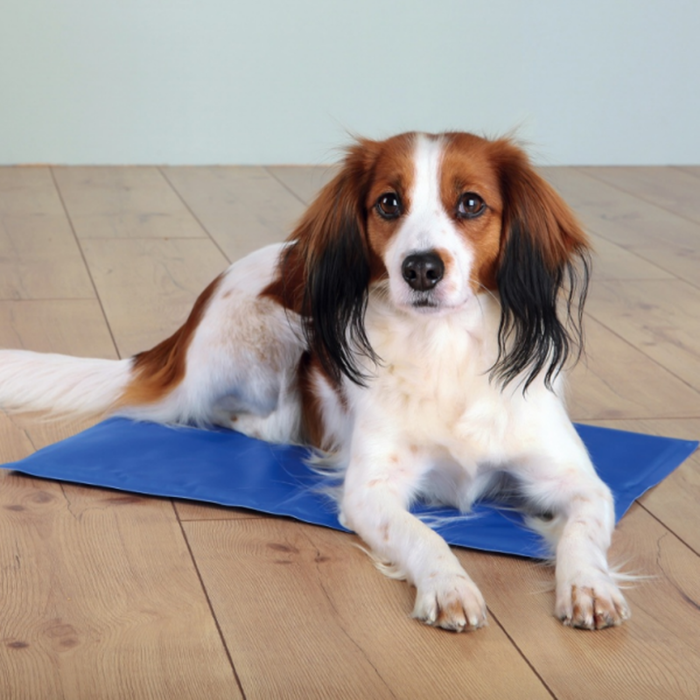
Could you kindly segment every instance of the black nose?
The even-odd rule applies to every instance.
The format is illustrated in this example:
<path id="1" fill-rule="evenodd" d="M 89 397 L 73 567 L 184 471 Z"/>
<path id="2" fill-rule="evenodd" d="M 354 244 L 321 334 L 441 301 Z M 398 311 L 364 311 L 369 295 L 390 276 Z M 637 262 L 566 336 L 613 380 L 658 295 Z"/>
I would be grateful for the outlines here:
<path id="1" fill-rule="evenodd" d="M 404 279 L 413 290 L 420 291 L 426 291 L 435 287 L 442 278 L 444 274 L 444 263 L 436 252 L 430 252 L 414 254 L 406 257 L 402 264 L 402 274 Z"/>

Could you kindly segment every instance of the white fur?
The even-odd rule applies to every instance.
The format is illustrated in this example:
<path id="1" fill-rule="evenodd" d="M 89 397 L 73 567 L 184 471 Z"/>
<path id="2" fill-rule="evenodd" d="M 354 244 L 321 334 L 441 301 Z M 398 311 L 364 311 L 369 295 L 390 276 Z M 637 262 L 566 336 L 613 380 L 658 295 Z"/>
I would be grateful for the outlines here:
<path id="1" fill-rule="evenodd" d="M 9 411 L 32 411 L 68 414 L 91 414 L 100 413 L 112 408 L 128 383 L 131 373 L 132 359 L 116 360 L 78 358 L 57 354 L 48 354 L 22 350 L 0 350 L 0 408 Z"/>
<path id="2" fill-rule="evenodd" d="M 355 419 L 342 500 L 344 522 L 361 535 L 380 559 L 393 563 L 418 590 L 414 615 L 431 624 L 436 624 L 434 600 L 442 614 L 438 625 L 452 629 L 475 628 L 485 623 L 485 608 L 471 581 L 441 539 L 406 511 L 412 501 L 420 497 L 453 505 L 466 511 L 501 469 L 518 478 L 529 501 L 544 511 L 553 511 L 561 524 L 552 544 L 557 560 L 557 614 L 571 625 L 594 627 L 593 606 L 617 608 L 620 620 L 629 614 L 604 557 L 615 521 L 610 490 L 600 481 L 559 397 L 561 381 L 552 393 L 538 380 L 524 396 L 518 387 L 501 389 L 488 379 L 488 370 L 497 356 L 496 338 L 499 310 L 497 302 L 487 294 L 475 297 L 463 309 L 448 316 L 422 317 L 396 310 L 383 293 L 371 294 L 365 323 L 370 341 L 383 363 L 372 367 L 375 376 L 367 389 L 348 383 L 346 389 Z M 583 598 L 584 618 L 574 618 L 574 599 Z"/>
<path id="3" fill-rule="evenodd" d="M 443 313 L 461 308 L 472 295 L 469 284 L 473 255 L 472 251 L 464 245 L 463 239 L 444 209 L 440 199 L 439 175 L 442 156 L 442 143 L 440 139 L 430 140 L 419 135 L 415 148 L 414 186 L 410 198 L 411 203 L 409 211 L 399 231 L 388 246 L 385 256 L 385 262 L 389 275 L 389 292 L 395 307 L 412 310 L 416 313 L 437 313 L 435 308 L 414 307 L 413 303 L 420 294 L 411 289 L 402 279 L 401 266 L 407 255 L 439 249 L 446 252 L 453 262 L 448 266 L 446 276 L 431 293 L 431 297 Z"/>
<path id="4" fill-rule="evenodd" d="M 439 196 L 440 142 L 417 139 L 415 179 L 410 211 L 384 256 L 390 280 L 371 292 L 364 324 L 370 343 L 383 362 L 366 367 L 374 375 L 367 389 L 345 381 L 354 428 L 349 446 L 342 504 L 342 520 L 370 545 L 376 556 L 404 574 L 417 589 L 414 615 L 427 623 L 458 630 L 483 626 L 487 615 L 482 597 L 445 542 L 406 509 L 417 496 L 445 502 L 466 510 L 501 470 L 512 474 L 521 486 L 524 496 L 534 507 L 553 514 L 557 527 L 543 527 L 550 535 L 557 562 L 556 614 L 567 624 L 591 628 L 621 623 L 630 613 L 605 559 L 615 521 L 611 492 L 598 478 L 583 445 L 568 417 L 561 397 L 562 379 L 558 379 L 550 392 L 539 377 L 524 395 L 516 382 L 504 389 L 489 379 L 489 369 L 497 358 L 498 302 L 488 294 L 472 295 L 468 284 L 474 255 L 443 209 Z M 437 248 L 446 249 L 457 263 L 431 294 L 435 308 L 412 308 L 413 291 L 401 280 L 401 263 L 407 255 Z"/>
<path id="5" fill-rule="evenodd" d="M 260 296 L 260 292 L 271 282 L 275 267 L 284 246 L 276 243 L 256 251 L 234 264 L 226 271 L 209 303 L 203 320 L 198 327 L 187 352 L 187 370 L 184 380 L 162 401 L 148 405 L 122 409 L 122 414 L 142 419 L 171 423 L 219 424 L 237 429 L 258 438 L 276 442 L 296 442 L 299 438 L 299 418 L 296 370 L 304 345 L 298 317 L 282 308 L 270 299 Z"/>
<path id="6" fill-rule="evenodd" d="M 389 277 L 370 289 L 365 321 L 366 333 L 380 363 L 363 360 L 370 379 L 364 388 L 344 379 L 340 392 L 318 371 L 311 379 L 324 416 L 327 444 L 335 445 L 345 476 L 340 500 L 342 521 L 357 532 L 393 574 L 405 577 L 417 588 L 414 616 L 427 623 L 455 630 L 479 628 L 487 621 L 484 598 L 443 539 L 407 510 L 416 497 L 455 505 L 465 512 L 503 471 L 513 476 L 533 510 L 550 513 L 553 519 L 539 528 L 549 536 L 556 559 L 556 613 L 566 624 L 591 628 L 621 623 L 630 613 L 605 559 L 615 521 L 610 490 L 600 481 L 563 405 L 561 377 L 550 392 L 538 376 L 525 393 L 517 380 L 504 388 L 489 379 L 489 370 L 498 356 L 499 301 L 488 293 L 473 294 L 469 282 L 475 255 L 441 204 L 439 181 L 443 142 L 419 137 L 416 141 L 414 182 L 410 209 L 383 256 Z M 283 246 L 268 246 L 233 265 L 220 282 L 189 347 L 185 380 L 160 402 L 122 410 L 129 415 L 165 422 L 220 423 L 271 441 L 296 442 L 300 439 L 300 402 L 295 373 L 305 346 L 298 317 L 259 293 L 271 282 Z M 103 410 L 111 406 L 130 379 L 131 361 L 77 360 L 17 351 L 0 352 L 0 405 L 14 409 Z M 434 249 L 446 251 L 453 263 L 430 295 L 433 306 L 414 308 L 415 294 L 402 278 L 401 265 L 407 255 Z"/>
<path id="7" fill-rule="evenodd" d="M 161 400 L 150 404 L 114 407 L 133 377 L 133 361 L 78 358 L 20 350 L 0 350 L 0 407 L 9 411 L 49 411 L 56 414 L 98 414 L 110 411 L 139 420 L 150 420 L 166 423 L 222 424 L 270 441 L 286 442 L 299 440 L 299 413 L 295 372 L 304 345 L 297 315 L 284 310 L 270 299 L 260 298 L 260 293 L 270 282 L 284 244 L 266 246 L 237 262 L 224 273 L 188 348 L 185 379 Z"/>

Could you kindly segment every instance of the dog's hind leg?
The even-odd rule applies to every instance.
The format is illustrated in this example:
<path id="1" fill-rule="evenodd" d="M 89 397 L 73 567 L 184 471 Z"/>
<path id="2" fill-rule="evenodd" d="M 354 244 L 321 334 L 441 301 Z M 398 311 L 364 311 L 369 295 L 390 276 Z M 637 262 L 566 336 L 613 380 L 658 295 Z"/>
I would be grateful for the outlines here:
<path id="1" fill-rule="evenodd" d="M 295 441 L 298 437 L 298 408 L 296 404 L 296 373 L 304 346 L 299 317 L 262 293 L 276 273 L 283 245 L 274 245 L 259 250 L 235 263 L 200 295 L 186 321 L 174 334 L 151 349 L 124 360 L 91 359 L 18 350 L 0 350 L 0 409 L 12 411 L 37 411 L 57 415 L 77 414 L 94 416 L 113 414 L 171 424 L 222 424 L 230 426 L 232 417 L 241 416 L 241 429 L 247 421 L 250 430 L 267 439 L 279 441 Z"/>
<path id="2" fill-rule="evenodd" d="M 119 414 L 166 423 L 219 424 L 236 428 L 265 439 L 279 441 L 294 441 L 298 440 L 297 369 L 305 346 L 299 317 L 272 299 L 260 294 L 260 290 L 269 278 L 279 251 L 278 247 L 266 255 L 264 249 L 235 264 L 214 285 L 201 312 L 197 314 L 197 304 L 190 317 L 197 315 L 193 322 L 189 321 L 173 336 L 151 350 L 135 357 L 133 379 L 124 392 L 118 408 Z"/>

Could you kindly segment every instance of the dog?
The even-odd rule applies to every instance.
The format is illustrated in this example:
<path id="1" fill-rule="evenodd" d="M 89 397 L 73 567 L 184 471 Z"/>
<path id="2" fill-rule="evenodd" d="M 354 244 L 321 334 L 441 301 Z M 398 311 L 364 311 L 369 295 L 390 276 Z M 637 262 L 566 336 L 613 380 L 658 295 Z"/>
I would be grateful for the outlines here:
<path id="1" fill-rule="evenodd" d="M 535 528 L 548 538 L 556 564 L 555 615 L 569 626 L 594 630 L 622 623 L 630 612 L 606 559 L 614 526 L 613 496 L 597 474 L 567 414 L 563 397 L 565 372 L 581 353 L 581 316 L 589 279 L 589 243 L 571 210 L 533 168 L 526 154 L 509 139 L 489 140 L 469 133 L 406 133 L 380 141 L 358 139 L 347 150 L 337 175 L 323 188 L 285 243 L 265 247 L 234 263 L 200 295 L 184 325 L 155 348 L 116 362 L 13 350 L 0 351 L 0 405 L 5 409 L 91 414 L 106 412 L 169 424 L 223 425 L 271 442 L 310 444 L 342 470 L 342 492 L 338 499 L 340 521 L 364 540 L 376 558 L 417 589 L 413 616 L 424 623 L 456 631 L 480 629 L 487 621 L 485 599 L 444 540 L 408 510 L 418 497 L 468 511 L 474 501 L 506 482 Z"/>

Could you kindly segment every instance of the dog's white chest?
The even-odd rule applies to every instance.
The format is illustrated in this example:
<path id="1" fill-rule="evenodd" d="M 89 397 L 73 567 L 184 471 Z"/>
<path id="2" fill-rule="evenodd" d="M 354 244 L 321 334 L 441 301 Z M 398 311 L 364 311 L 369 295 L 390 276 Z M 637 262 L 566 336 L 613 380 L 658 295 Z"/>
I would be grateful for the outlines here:
<path id="1" fill-rule="evenodd" d="M 504 409 L 502 393 L 489 381 L 489 369 L 495 359 L 496 349 L 485 340 L 489 335 L 483 332 L 483 308 L 446 318 L 424 320 L 383 313 L 381 306 L 369 307 L 366 320 L 369 339 L 380 360 L 368 389 L 361 392 L 361 413 L 374 415 L 374 420 L 387 429 L 399 432 L 417 444 L 445 448 L 462 462 L 480 462 L 498 454 L 509 420 L 509 411 Z"/>

